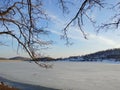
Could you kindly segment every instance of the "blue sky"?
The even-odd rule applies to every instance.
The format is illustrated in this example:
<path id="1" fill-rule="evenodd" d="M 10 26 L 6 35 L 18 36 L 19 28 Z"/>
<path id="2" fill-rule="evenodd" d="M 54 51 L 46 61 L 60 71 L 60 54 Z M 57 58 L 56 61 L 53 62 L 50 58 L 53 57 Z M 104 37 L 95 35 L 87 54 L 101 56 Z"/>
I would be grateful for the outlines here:
<path id="1" fill-rule="evenodd" d="M 50 21 L 48 21 L 48 26 L 47 31 L 48 29 L 51 33 L 45 38 L 48 39 L 52 40 L 55 42 L 51 45 L 50 45 L 48 49 L 42 50 L 42 55 L 58 58 L 56 57 L 66 57 L 80 55 L 91 53 L 98 51 L 103 50 L 114 48 L 119 48 L 120 46 L 120 33 L 119 28 L 116 30 L 106 30 L 108 31 L 102 30 L 97 34 L 95 30 L 89 21 L 85 20 L 84 27 L 85 33 L 87 34 L 88 40 L 84 39 L 82 34 L 78 27 L 76 26 L 70 26 L 69 30 L 68 31 L 68 36 L 73 44 L 74 45 L 66 46 L 65 44 L 65 40 L 61 40 L 60 37 L 63 34 L 61 30 L 65 27 L 65 26 L 75 14 L 78 9 L 79 4 L 80 4 L 79 0 L 72 0 L 76 3 L 78 3 L 74 6 L 72 5 L 68 6 L 70 7 L 70 13 L 68 14 L 63 14 L 58 5 L 56 1 L 58 0 L 45 0 L 44 3 L 46 11 L 46 12 L 50 18 Z M 0 57 L 5 57 L 20 56 L 29 56 L 22 50 L 20 50 L 19 53 L 16 53 L 16 43 L 14 43 L 14 39 L 12 42 L 10 38 L 7 37 L 5 38 L 6 42 L 9 42 L 8 46 L 0 46 Z M 92 14 L 90 14 L 91 17 L 99 22 L 105 22 L 106 18 L 109 18 L 109 15 L 112 15 L 113 12 L 110 10 L 104 10 L 94 9 Z M 115 1 L 113 0 L 109 0 L 109 2 Z M 13 45 L 10 44 L 13 42 Z M 117 1 L 119 0 L 115 0 Z M 54 2 L 54 6 L 53 4 Z M 4 39 L 3 37 L 2 39 Z M 44 25 L 44 22 L 43 23 Z"/>

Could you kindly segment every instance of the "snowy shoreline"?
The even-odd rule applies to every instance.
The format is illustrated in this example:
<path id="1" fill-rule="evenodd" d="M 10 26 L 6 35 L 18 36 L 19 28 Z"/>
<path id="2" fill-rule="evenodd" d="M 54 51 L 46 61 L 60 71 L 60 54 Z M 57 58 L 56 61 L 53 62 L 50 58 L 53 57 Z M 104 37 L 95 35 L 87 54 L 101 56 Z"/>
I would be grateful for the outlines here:
<path id="1" fill-rule="evenodd" d="M 0 82 L 3 82 L 7 85 L 17 88 L 21 90 L 58 90 L 60 89 L 55 89 L 47 87 L 40 86 L 38 85 L 34 85 L 22 83 L 9 80 L 4 78 L 0 76 Z"/>

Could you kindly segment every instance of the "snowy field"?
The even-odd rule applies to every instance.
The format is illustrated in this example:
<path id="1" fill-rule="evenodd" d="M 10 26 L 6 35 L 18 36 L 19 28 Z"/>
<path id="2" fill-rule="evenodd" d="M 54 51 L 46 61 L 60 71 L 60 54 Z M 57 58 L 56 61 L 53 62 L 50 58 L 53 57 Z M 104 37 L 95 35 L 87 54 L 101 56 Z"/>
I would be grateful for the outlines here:
<path id="1" fill-rule="evenodd" d="M 42 86 L 47 87 L 64 90 L 120 90 L 120 64 L 114 63 L 109 63 L 91 62 L 50 62 L 53 64 L 53 68 L 51 69 L 47 69 L 41 68 L 32 62 L 33 63 L 26 62 L 20 61 L 22 62 L 0 62 L 0 77 L 2 77 L 13 81 L 30 84 L 34 85 L 38 85 Z"/>

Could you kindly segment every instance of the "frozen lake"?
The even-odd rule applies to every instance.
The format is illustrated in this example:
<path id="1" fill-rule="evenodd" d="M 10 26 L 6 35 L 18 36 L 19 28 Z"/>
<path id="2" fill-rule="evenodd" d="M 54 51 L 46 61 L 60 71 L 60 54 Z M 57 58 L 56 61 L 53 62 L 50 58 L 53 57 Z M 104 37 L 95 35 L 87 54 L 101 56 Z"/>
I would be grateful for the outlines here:
<path id="1" fill-rule="evenodd" d="M 41 68 L 34 63 L 24 62 L 0 62 L 0 76 L 7 79 L 18 82 L 23 83 L 35 85 L 39 85 L 44 87 L 48 87 L 57 89 L 66 90 L 120 90 L 120 64 L 110 63 L 91 62 L 50 62 L 53 64 L 53 68 L 51 69 L 47 69 Z"/>

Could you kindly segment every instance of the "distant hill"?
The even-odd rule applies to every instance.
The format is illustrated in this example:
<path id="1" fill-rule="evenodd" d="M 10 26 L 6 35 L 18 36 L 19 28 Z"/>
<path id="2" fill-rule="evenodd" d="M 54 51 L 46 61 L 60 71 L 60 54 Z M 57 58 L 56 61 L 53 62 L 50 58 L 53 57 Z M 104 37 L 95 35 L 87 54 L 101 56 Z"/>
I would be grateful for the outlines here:
<path id="1" fill-rule="evenodd" d="M 0 57 L 0 60 L 8 60 L 8 58 L 6 58 Z"/>
<path id="2" fill-rule="evenodd" d="M 44 57 L 35 59 L 38 61 L 101 61 L 105 60 L 112 61 L 120 61 L 120 48 L 114 48 L 116 49 L 112 49 L 100 51 L 94 53 L 88 54 L 81 56 L 71 56 L 67 58 L 59 58 L 55 59 L 50 57 Z M 13 57 L 8 59 L 11 60 L 29 60 L 34 61 L 29 58 L 17 56 L 18 57 Z M 0 59 L 4 60 L 2 59 L 7 59 L 5 58 L 0 58 Z"/>
<path id="3" fill-rule="evenodd" d="M 34 59 L 37 61 L 55 61 L 56 59 L 49 57 L 41 57 L 39 58 Z M 34 60 L 30 60 L 33 61 L 34 61 Z"/>
<path id="4" fill-rule="evenodd" d="M 30 60 L 30 58 L 18 56 L 16 57 L 9 58 L 9 60 Z"/>
<path id="5" fill-rule="evenodd" d="M 73 56 L 66 58 L 59 59 L 57 60 L 70 61 L 100 61 L 107 60 L 112 61 L 110 60 L 114 61 L 112 60 L 116 61 L 120 61 L 120 48 L 115 48 L 117 49 L 111 49 L 97 52 L 85 55 L 81 56 Z"/>
<path id="6" fill-rule="evenodd" d="M 83 59 L 88 61 L 92 61 L 101 60 L 101 61 L 106 59 L 107 60 L 111 60 L 120 61 L 120 48 L 116 48 L 118 49 L 112 49 L 101 51 L 95 53 L 89 54 L 82 56 Z"/>

